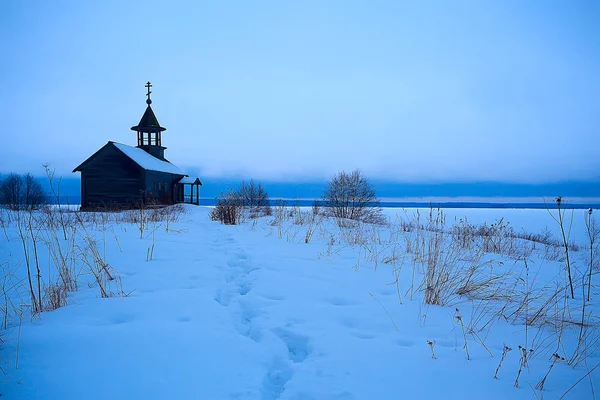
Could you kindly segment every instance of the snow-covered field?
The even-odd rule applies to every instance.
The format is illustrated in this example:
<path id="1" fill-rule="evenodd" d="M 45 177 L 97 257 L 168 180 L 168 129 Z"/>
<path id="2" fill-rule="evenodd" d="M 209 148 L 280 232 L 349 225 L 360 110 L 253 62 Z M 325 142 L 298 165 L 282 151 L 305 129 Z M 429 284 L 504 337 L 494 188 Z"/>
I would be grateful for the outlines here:
<path id="1" fill-rule="evenodd" d="M 582 308 L 590 255 L 582 211 L 576 211 L 570 237 L 580 248 L 570 252 L 576 300 L 565 298 L 570 294 L 565 272 L 564 248 L 503 236 L 509 230 L 538 234 L 546 230 L 559 240 L 560 228 L 545 210 L 447 210 L 444 225 L 427 220 L 431 210 L 385 209 L 391 223 L 385 226 L 338 224 L 303 210 L 289 209 L 283 214 L 251 219 L 237 226 L 224 226 L 209 219 L 210 208 L 189 206 L 174 222 L 148 222 L 141 233 L 136 222 L 115 222 L 113 217 L 96 214 L 96 221 L 69 222 L 77 237 L 64 239 L 61 225 L 37 230 L 21 241 L 17 222 L 4 215 L 4 232 L 0 232 L 0 263 L 3 269 L 2 312 L 7 327 L 2 332 L 0 394 L 9 399 L 382 399 L 440 398 L 511 399 L 559 398 L 574 399 L 593 398 L 594 383 L 600 379 L 598 344 L 598 290 L 594 286 L 582 320 Z M 45 286 L 58 280 L 56 265 L 63 261 L 78 279 L 78 290 L 69 294 L 68 305 L 33 316 L 24 250 L 29 253 L 35 288 L 36 254 Z M 459 238 L 435 229 L 417 229 L 417 218 L 424 228 L 442 227 L 447 233 L 466 216 L 469 224 L 491 226 L 503 218 L 501 232 L 488 238 L 470 236 L 466 227 Z M 443 306 L 426 304 L 426 296 L 440 278 L 432 279 L 432 266 L 445 271 L 450 282 L 437 293 Z M 113 296 L 102 299 L 100 287 Z"/>

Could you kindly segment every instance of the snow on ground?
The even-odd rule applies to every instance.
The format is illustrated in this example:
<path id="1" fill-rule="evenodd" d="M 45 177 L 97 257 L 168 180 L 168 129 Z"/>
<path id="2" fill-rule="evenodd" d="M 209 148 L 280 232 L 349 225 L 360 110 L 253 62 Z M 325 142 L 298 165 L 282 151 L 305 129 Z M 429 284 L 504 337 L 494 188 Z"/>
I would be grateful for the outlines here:
<path id="1" fill-rule="evenodd" d="M 475 303 L 465 301 L 445 307 L 424 305 L 422 292 L 409 288 L 413 279 L 410 256 L 404 258 L 401 273 L 388 263 L 368 261 L 368 246 L 352 246 L 334 238 L 335 224 L 321 223 L 310 243 L 304 243 L 307 225 L 272 225 L 273 216 L 250 220 L 238 226 L 225 226 L 209 220 L 209 207 L 186 207 L 186 212 L 166 232 L 164 223 L 150 224 L 142 240 L 135 224 L 120 223 L 95 234 L 105 248 L 107 262 L 120 274 L 125 297 L 100 298 L 97 285 L 82 272 L 80 290 L 70 295 L 68 306 L 11 324 L 2 336 L 5 342 L 0 350 L 4 373 L 0 393 L 7 399 L 331 399 L 470 398 L 505 399 L 558 398 L 600 361 L 595 351 L 577 368 L 560 361 L 552 368 L 542 392 L 533 389 L 550 369 L 553 350 L 538 342 L 551 331 L 495 320 L 491 329 L 480 332 L 484 345 L 478 344 L 474 335 L 466 335 L 470 360 L 466 356 L 463 333 L 456 317 L 456 307 L 467 324 L 482 313 Z M 548 225 L 555 232 L 554 221 L 543 210 L 452 210 L 447 218 L 450 223 L 466 214 L 473 223 L 489 222 L 506 215 L 518 232 L 522 226 L 534 234 Z M 24 269 L 21 245 L 15 228 L 9 228 L 0 242 L 0 262 Z M 532 254 L 531 277 L 554 279 L 563 268 L 561 262 L 544 260 Z M 513 386 L 520 365 L 518 345 L 536 344 L 540 350 L 523 369 L 518 389 Z M 567 394 L 566 399 L 591 398 L 591 382 L 600 378 L 599 368 Z M 520 262 L 502 255 L 485 256 L 509 268 Z M 497 379 L 493 379 L 505 344 L 513 349 L 504 360 Z M 585 244 L 582 222 L 572 229 L 577 240 Z M 565 350 L 574 348 L 573 329 L 564 336 Z M 154 259 L 146 261 L 154 230 Z M 574 255 L 581 266 L 585 263 L 584 250 Z M 390 213 L 406 214 L 401 210 L 385 210 Z M 382 227 L 381 238 L 391 234 Z M 591 308 L 599 294 L 594 290 Z M 434 343 L 435 360 L 428 342 Z M 48 255 L 39 257 L 47 265 Z"/>

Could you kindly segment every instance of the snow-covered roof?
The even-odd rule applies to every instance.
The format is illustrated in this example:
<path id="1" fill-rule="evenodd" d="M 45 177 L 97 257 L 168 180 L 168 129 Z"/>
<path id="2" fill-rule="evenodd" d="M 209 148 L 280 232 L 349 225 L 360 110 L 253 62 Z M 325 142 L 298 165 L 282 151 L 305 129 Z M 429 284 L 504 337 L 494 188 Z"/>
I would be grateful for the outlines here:
<path id="1" fill-rule="evenodd" d="M 166 161 L 163 161 L 151 155 L 142 149 L 141 148 L 133 147 L 119 143 L 113 142 L 111 143 L 137 164 L 141 167 L 146 170 L 169 173 L 186 176 L 178 167 Z"/>
<path id="2" fill-rule="evenodd" d="M 199 184 L 201 187 L 202 185 L 202 184 L 198 177 L 189 177 L 189 176 L 181 179 L 178 183 L 187 184 Z"/>

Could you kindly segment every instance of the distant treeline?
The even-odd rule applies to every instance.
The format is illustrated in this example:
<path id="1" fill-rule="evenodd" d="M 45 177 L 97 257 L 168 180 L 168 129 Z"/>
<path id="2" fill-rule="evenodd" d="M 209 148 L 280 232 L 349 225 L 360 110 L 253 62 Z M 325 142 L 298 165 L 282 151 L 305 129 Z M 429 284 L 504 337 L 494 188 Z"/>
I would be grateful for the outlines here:
<path id="1" fill-rule="evenodd" d="M 0 179 L 0 204 L 7 208 L 15 210 L 20 209 L 35 209 L 47 203 L 48 199 L 39 181 L 29 173 L 21 175 L 14 173 L 10 173 Z"/>

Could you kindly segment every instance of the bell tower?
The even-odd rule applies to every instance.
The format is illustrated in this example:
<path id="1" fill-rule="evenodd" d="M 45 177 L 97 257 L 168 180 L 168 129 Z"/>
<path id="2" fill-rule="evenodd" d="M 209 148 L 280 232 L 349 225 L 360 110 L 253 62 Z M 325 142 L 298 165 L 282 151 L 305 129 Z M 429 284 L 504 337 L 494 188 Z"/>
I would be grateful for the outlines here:
<path id="1" fill-rule="evenodd" d="M 138 125 L 130 128 L 132 130 L 137 132 L 137 147 L 142 149 L 157 158 L 164 160 L 164 150 L 167 148 L 162 146 L 161 133 L 167 128 L 161 127 L 151 107 L 152 101 L 150 97 L 152 84 L 148 81 L 145 86 L 147 89 L 147 101 L 146 99 L 147 107 Z"/>

